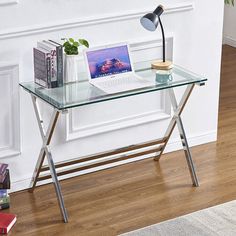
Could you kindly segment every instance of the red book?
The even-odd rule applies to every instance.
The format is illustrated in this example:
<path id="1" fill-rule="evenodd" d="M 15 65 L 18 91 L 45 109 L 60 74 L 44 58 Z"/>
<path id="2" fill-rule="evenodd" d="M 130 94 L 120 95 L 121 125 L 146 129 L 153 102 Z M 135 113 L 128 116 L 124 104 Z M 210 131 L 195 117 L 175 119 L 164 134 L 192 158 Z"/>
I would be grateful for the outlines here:
<path id="1" fill-rule="evenodd" d="M 16 220 L 16 215 L 12 214 L 2 213 L 0 213 L 0 234 L 7 234 L 13 226 L 15 224 Z"/>

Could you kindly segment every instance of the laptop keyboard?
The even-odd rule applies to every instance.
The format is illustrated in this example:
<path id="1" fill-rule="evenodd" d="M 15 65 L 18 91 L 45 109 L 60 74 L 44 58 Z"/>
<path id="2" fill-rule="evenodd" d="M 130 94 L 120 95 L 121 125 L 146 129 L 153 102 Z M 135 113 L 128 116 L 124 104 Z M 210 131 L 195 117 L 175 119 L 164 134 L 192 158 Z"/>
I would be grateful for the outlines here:
<path id="1" fill-rule="evenodd" d="M 145 87 L 154 85 L 153 84 L 153 83 L 147 80 L 141 79 L 143 78 L 138 78 L 134 76 L 130 76 L 128 77 L 123 77 L 115 79 L 111 79 L 106 81 L 100 82 L 98 84 L 101 89 L 108 90 L 108 93 L 110 89 L 112 91 L 120 90 L 122 91 L 135 89 Z"/>

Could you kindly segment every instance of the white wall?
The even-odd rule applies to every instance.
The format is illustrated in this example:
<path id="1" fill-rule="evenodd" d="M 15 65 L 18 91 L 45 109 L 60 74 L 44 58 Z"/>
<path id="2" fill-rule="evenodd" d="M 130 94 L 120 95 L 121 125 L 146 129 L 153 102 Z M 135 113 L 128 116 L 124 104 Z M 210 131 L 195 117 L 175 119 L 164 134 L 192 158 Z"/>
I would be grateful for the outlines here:
<path id="1" fill-rule="evenodd" d="M 124 41 L 130 41 L 132 48 L 132 54 L 136 62 L 145 59 L 152 59 L 161 54 L 161 48 L 160 31 L 150 33 L 141 28 L 139 21 L 140 16 L 153 9 L 160 3 L 166 6 L 166 13 L 163 17 L 167 38 L 168 57 L 178 64 L 205 76 L 209 79 L 205 87 L 196 87 L 183 115 L 186 130 L 191 146 L 216 140 L 220 71 L 221 47 L 223 16 L 223 1 L 203 0 L 187 1 L 175 0 L 157 1 L 153 0 L 137 1 L 133 0 L 121 1 L 116 6 L 113 2 L 106 0 L 97 2 L 92 0 L 82 1 L 71 0 L 63 1 L 0 0 L 0 74 L 1 88 L 0 103 L 1 107 L 0 126 L 0 161 L 9 163 L 11 171 L 13 190 L 19 190 L 28 186 L 41 144 L 40 136 L 29 94 L 16 87 L 18 82 L 33 80 L 32 55 L 32 49 L 38 40 L 50 38 L 57 39 L 64 37 L 83 37 L 89 40 L 91 46 Z M 170 118 L 170 104 L 161 102 L 165 97 L 165 93 L 154 93 L 93 105 L 78 109 L 60 119 L 53 142 L 53 154 L 56 160 L 63 160 L 99 151 L 107 150 L 148 140 L 161 136 Z M 169 151 L 180 148 L 180 143 L 176 132 L 174 134 L 168 147 Z M 48 118 L 49 109 L 42 105 L 44 117 Z M 180 95 L 183 89 L 178 89 L 176 94 Z"/>
<path id="2" fill-rule="evenodd" d="M 233 6 L 226 5 L 224 11 L 224 26 L 223 41 L 224 43 L 234 47 L 236 47 L 236 29 L 235 25 L 236 17 L 236 7 L 231 7 Z"/>

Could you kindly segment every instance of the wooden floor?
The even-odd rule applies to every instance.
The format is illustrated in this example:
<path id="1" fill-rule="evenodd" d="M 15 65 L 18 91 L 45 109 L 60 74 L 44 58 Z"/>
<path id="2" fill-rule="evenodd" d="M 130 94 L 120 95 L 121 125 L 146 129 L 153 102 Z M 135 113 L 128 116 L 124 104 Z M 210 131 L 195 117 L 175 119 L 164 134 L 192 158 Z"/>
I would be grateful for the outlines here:
<path id="1" fill-rule="evenodd" d="M 84 235 L 88 236 L 115 235 L 133 230 L 205 208 L 236 199 L 236 72 L 236 49 L 226 46 L 223 51 L 223 57 L 221 85 L 219 125 L 218 142 L 192 148 L 192 152 L 195 162 L 201 186 L 197 188 L 192 187 L 185 159 L 182 151 L 164 155 L 160 162 L 155 162 L 150 159 L 74 178 L 62 182 L 62 189 L 64 194 L 66 206 L 68 210 L 70 222 L 66 224 L 62 223 L 52 184 L 38 188 L 34 194 L 23 192 L 16 193 L 11 195 L 11 207 L 10 211 L 17 214 L 18 220 L 10 235 L 61 235 Z"/>

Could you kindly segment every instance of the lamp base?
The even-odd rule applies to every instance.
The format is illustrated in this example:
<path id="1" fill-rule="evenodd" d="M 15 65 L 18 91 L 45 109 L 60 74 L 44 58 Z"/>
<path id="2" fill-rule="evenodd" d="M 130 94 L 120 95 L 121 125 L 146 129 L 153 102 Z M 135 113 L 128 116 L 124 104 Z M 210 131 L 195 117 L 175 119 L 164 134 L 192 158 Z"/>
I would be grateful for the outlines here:
<path id="1" fill-rule="evenodd" d="M 164 61 L 166 62 L 160 61 L 154 61 L 156 62 L 152 62 L 151 66 L 153 69 L 164 70 L 168 70 L 172 68 L 173 66 L 171 61 Z"/>

